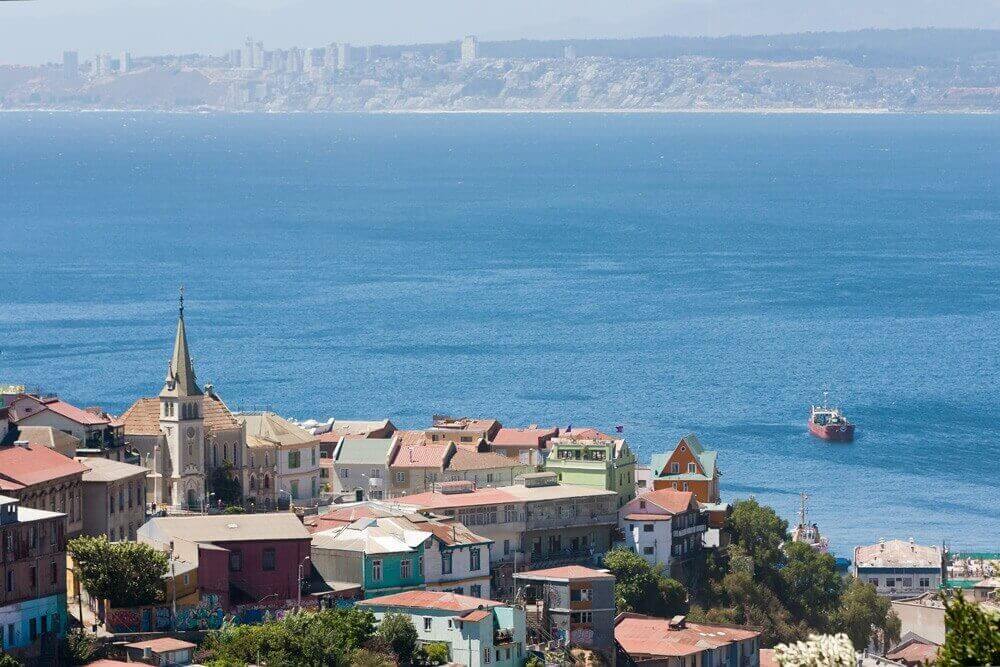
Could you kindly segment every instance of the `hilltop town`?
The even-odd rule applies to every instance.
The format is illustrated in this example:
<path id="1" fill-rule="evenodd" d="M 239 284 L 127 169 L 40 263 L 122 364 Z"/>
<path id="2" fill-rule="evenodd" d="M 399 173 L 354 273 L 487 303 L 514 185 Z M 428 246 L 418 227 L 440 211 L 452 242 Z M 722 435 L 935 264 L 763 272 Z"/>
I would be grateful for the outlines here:
<path id="1" fill-rule="evenodd" d="M 915 665 L 932 659 L 947 641 L 944 600 L 961 588 L 981 610 L 997 609 L 1000 568 L 996 554 L 960 555 L 900 538 L 857 547 L 849 559 L 835 560 L 803 505 L 795 530 L 769 507 L 726 496 L 719 453 L 693 434 L 681 434 L 648 462 L 638 460 L 620 426 L 503 425 L 496 419 L 435 415 L 424 429 L 400 429 L 386 416 L 292 420 L 273 413 L 231 410 L 216 387 L 199 383 L 189 344 L 182 297 L 164 379 L 148 378 L 152 396 L 138 397 L 122 415 L 74 405 L 52 394 L 5 386 L 0 409 L 0 539 L 3 548 L 0 617 L 4 651 L 30 664 L 51 664 L 60 650 L 95 664 L 188 664 L 207 659 L 245 665 L 263 650 L 270 664 L 314 639 L 322 647 L 311 664 L 693 664 L 752 666 L 779 663 L 785 646 L 814 632 L 841 633 L 841 649 L 881 665 Z M 331 633 L 327 624 L 353 629 Z"/>
<path id="2" fill-rule="evenodd" d="M 503 111 L 625 110 L 629 111 L 770 110 L 948 112 L 995 112 L 1000 110 L 1000 63 L 994 43 L 1000 38 L 995 31 L 927 30 L 919 31 L 870 31 L 736 38 L 482 42 L 472 35 L 456 42 L 405 46 L 355 45 L 339 42 L 308 48 L 269 48 L 252 38 L 222 55 L 145 55 L 98 53 L 82 58 L 77 51 L 65 51 L 61 61 L 38 66 L 0 66 L 0 109 L 78 110 L 85 109 L 258 112 Z"/>

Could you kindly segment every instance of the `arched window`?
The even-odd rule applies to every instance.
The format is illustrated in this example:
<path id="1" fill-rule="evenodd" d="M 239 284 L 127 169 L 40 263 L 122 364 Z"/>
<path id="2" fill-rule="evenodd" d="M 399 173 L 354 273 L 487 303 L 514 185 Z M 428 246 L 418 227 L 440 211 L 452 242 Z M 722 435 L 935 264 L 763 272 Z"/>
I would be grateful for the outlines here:
<path id="1" fill-rule="evenodd" d="M 252 492 L 256 490 L 256 479 L 254 475 L 251 475 L 249 481 L 249 488 Z"/>
<path id="2" fill-rule="evenodd" d="M 271 488 L 270 483 L 270 479 L 268 475 L 264 475 L 263 489 L 268 490 Z"/>

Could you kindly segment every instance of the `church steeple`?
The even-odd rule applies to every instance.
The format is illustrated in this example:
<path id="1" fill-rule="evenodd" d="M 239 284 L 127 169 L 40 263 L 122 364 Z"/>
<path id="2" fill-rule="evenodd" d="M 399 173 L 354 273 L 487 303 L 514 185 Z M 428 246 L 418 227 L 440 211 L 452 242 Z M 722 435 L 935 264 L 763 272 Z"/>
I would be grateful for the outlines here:
<path id="1" fill-rule="evenodd" d="M 180 287 L 179 314 L 173 353 L 167 372 L 165 384 L 159 396 L 186 397 L 202 396 L 203 392 L 196 383 L 196 377 L 188 346 L 184 318 L 184 302 L 183 287 Z"/>

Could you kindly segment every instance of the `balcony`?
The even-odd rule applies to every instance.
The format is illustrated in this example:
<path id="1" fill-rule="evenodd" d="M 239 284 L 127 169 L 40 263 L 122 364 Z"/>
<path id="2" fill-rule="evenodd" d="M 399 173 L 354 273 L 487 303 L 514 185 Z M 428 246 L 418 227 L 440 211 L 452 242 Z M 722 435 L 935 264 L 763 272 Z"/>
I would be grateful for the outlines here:
<path id="1" fill-rule="evenodd" d="M 540 516 L 529 512 L 524 528 L 529 531 L 538 530 L 547 530 L 574 527 L 582 527 L 600 525 L 617 525 L 617 514 L 613 512 L 598 512 L 580 511 L 576 513 L 565 512 L 561 515 L 552 515 L 548 514 Z"/>
<path id="2" fill-rule="evenodd" d="M 679 529 L 674 529 L 671 535 L 675 538 L 681 538 L 698 533 L 703 533 L 707 531 L 707 524 L 700 523 L 695 525 Z"/>

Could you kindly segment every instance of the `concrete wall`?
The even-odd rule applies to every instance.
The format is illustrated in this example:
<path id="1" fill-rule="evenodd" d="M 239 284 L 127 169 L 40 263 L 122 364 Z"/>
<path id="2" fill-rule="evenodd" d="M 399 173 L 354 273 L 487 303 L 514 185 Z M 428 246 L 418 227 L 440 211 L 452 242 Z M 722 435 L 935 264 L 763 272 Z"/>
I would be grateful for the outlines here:
<path id="1" fill-rule="evenodd" d="M 490 574 L 490 544 L 472 546 L 446 547 L 435 537 L 425 542 L 424 559 L 425 566 L 424 575 L 427 588 L 431 590 L 453 590 L 460 587 L 464 595 L 473 595 L 472 586 L 477 584 L 481 591 L 474 596 L 491 599 Z M 452 569 L 450 574 L 442 574 L 442 553 L 451 553 Z M 472 548 L 478 548 L 480 555 L 480 567 L 476 570 L 471 570 L 471 552 Z"/>
<path id="2" fill-rule="evenodd" d="M 898 600 L 891 603 L 893 611 L 899 616 L 901 623 L 901 635 L 912 632 L 938 644 L 943 644 L 945 639 L 945 609 L 940 606 L 928 606 L 917 603 Z"/>

